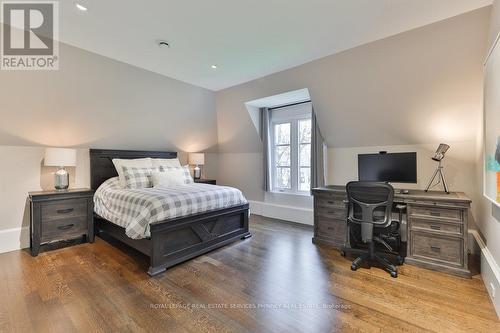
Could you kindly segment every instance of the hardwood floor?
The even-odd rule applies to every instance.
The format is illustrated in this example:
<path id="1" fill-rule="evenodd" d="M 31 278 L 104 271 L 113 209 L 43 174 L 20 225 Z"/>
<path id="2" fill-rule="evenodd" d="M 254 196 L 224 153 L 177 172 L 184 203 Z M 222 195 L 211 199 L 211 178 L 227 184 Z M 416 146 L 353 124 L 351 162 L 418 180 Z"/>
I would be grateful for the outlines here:
<path id="1" fill-rule="evenodd" d="M 245 332 L 319 332 L 342 331 L 384 332 L 409 331 L 460 332 L 464 331 L 499 332 L 500 326 L 480 276 L 476 275 L 470 280 L 405 265 L 400 268 L 399 277 L 394 279 L 380 269 L 361 269 L 356 272 L 350 271 L 350 261 L 340 256 L 336 250 L 311 244 L 312 228 L 251 216 L 252 238 L 238 242 L 174 267 L 158 277 L 151 278 L 145 273 L 149 262 L 143 256 L 123 246 L 109 243 L 99 238 L 92 244 L 83 244 L 40 254 L 32 258 L 26 250 L 0 254 L 0 332 L 16 331 L 57 332 L 85 331 Z"/>

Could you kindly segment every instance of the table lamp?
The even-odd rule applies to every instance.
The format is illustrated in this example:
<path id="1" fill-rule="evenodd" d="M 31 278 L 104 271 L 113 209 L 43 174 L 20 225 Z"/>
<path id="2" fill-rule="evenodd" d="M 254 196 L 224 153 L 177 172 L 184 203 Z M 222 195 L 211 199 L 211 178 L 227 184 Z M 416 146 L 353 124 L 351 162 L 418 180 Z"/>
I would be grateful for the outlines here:
<path id="1" fill-rule="evenodd" d="M 47 166 L 56 166 L 60 168 L 55 173 L 55 186 L 56 190 L 64 190 L 68 189 L 69 185 L 69 176 L 68 172 L 63 167 L 76 166 L 76 149 L 56 148 L 46 148 L 45 152 L 44 165 Z"/>
<path id="2" fill-rule="evenodd" d="M 195 165 L 194 172 L 194 178 L 196 179 L 200 179 L 201 177 L 201 170 L 200 166 L 204 165 L 204 153 L 190 153 L 189 156 L 189 164 L 191 165 Z"/>

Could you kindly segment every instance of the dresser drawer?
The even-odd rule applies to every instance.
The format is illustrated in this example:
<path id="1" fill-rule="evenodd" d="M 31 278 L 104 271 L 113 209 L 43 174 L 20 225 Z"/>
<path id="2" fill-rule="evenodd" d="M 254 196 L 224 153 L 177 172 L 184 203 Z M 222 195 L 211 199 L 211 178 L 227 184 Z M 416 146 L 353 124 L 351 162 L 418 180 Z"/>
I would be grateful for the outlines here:
<path id="1" fill-rule="evenodd" d="M 345 220 L 330 219 L 326 218 L 318 217 L 316 219 L 316 230 L 317 236 L 324 238 L 329 238 L 339 240 L 345 240 L 346 236 L 346 224 Z"/>
<path id="2" fill-rule="evenodd" d="M 433 261 L 439 261 L 447 265 L 463 266 L 463 240 L 460 238 L 455 238 L 421 232 L 412 231 L 411 244 L 411 255 L 416 258 L 420 258 Z"/>
<path id="3" fill-rule="evenodd" d="M 340 207 L 332 206 L 328 207 L 324 206 L 316 206 L 314 211 L 317 216 L 326 218 L 335 219 L 345 220 L 347 215 L 347 209 L 344 208 L 346 207 Z"/>
<path id="4" fill-rule="evenodd" d="M 440 219 L 459 222 L 463 222 L 463 210 L 459 209 L 444 208 L 440 207 L 416 206 L 412 206 L 410 212 L 410 216 L 430 218 L 438 220 Z"/>
<path id="5" fill-rule="evenodd" d="M 87 215 L 83 216 L 62 218 L 42 221 L 41 232 L 41 238 L 42 242 L 64 239 L 85 234 L 87 233 L 88 227 L 88 222 Z"/>
<path id="6" fill-rule="evenodd" d="M 437 220 L 432 221 L 414 218 L 411 218 L 411 229 L 414 230 L 432 231 L 438 233 L 451 234 L 459 236 L 463 235 L 463 225 L 456 223 L 444 223 Z"/>
<path id="7" fill-rule="evenodd" d="M 87 199 L 71 199 L 69 200 L 63 200 L 47 203 L 43 203 L 41 206 L 41 210 L 42 220 L 45 221 L 57 219 L 61 219 L 77 217 L 87 216 L 87 212 L 88 208 Z"/>
<path id="8" fill-rule="evenodd" d="M 345 209 L 346 206 L 344 202 L 344 198 L 339 196 L 322 196 L 318 197 L 315 197 L 315 200 L 314 200 L 316 207 L 330 207 L 339 209 Z"/>

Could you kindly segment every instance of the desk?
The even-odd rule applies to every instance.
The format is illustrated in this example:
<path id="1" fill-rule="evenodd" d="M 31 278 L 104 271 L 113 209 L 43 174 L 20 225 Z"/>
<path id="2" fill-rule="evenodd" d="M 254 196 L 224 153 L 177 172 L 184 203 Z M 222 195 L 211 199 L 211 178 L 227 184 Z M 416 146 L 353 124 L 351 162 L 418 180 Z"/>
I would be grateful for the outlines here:
<path id="1" fill-rule="evenodd" d="M 394 202 L 407 205 L 407 232 L 408 238 L 406 263 L 451 274 L 470 278 L 470 272 L 468 266 L 468 220 L 471 201 L 463 192 L 453 192 L 449 194 L 434 191 L 410 190 L 408 194 L 395 193 Z M 313 243 L 329 245 L 339 249 L 346 243 L 347 229 L 346 224 L 347 208 L 344 202 L 347 198 L 345 186 L 327 186 L 313 189 L 314 203 L 314 232 Z"/>

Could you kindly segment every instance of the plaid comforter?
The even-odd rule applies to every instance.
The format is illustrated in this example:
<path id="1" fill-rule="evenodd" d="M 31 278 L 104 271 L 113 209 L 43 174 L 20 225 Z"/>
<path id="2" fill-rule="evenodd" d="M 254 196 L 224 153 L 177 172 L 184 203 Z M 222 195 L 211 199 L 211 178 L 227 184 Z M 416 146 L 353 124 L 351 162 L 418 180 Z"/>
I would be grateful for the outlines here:
<path id="1" fill-rule="evenodd" d="M 240 190 L 230 187 L 194 183 L 165 188 L 122 189 L 117 176 L 107 180 L 98 188 L 94 196 L 94 210 L 100 216 L 126 229 L 126 233 L 130 238 L 137 239 L 145 238 L 150 236 L 149 224 L 168 219 L 230 207 L 247 203 L 247 201 Z"/>

